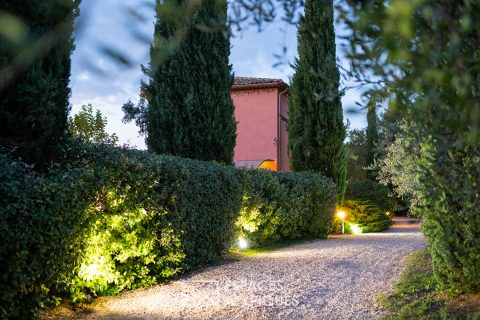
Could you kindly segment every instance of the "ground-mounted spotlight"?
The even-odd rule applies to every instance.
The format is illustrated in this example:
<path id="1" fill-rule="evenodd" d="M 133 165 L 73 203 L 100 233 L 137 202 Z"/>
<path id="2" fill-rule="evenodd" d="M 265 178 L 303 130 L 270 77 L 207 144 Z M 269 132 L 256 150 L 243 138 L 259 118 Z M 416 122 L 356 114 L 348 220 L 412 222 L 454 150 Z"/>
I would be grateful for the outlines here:
<path id="1" fill-rule="evenodd" d="M 352 232 L 352 233 L 356 235 L 364 233 L 363 232 L 363 231 L 360 226 L 359 226 L 356 224 L 351 224 L 349 225 Z"/>
<path id="2" fill-rule="evenodd" d="M 249 248 L 249 244 L 247 240 L 242 237 L 239 237 L 238 240 L 237 244 L 240 250 L 247 250 Z"/>

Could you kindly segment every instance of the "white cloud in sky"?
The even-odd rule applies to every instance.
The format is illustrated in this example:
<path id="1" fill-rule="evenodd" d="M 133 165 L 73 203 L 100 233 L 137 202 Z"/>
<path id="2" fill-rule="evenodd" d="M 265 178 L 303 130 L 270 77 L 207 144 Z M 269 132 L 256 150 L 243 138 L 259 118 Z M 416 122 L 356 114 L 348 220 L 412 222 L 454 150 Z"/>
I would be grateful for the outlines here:
<path id="1" fill-rule="evenodd" d="M 82 72 L 78 75 L 76 79 L 79 81 L 87 81 L 91 79 L 91 75 L 87 72 L 85 71 L 83 72 Z"/>
<path id="2" fill-rule="evenodd" d="M 243 60 L 238 61 L 234 66 L 235 70 L 236 70 L 235 75 L 240 76 L 258 77 L 282 79 L 289 84 L 289 79 L 293 73 L 293 71 L 291 67 L 287 65 L 280 66 L 276 68 L 271 67 L 273 64 L 272 57 L 261 51 L 257 51 L 256 55 L 252 57 L 251 56 L 247 57 Z"/>

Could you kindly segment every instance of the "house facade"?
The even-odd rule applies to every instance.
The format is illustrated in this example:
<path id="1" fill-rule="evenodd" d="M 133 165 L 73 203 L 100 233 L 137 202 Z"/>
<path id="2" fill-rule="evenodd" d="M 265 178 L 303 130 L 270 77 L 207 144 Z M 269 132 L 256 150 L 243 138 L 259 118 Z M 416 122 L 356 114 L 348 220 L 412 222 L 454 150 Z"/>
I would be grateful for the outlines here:
<path id="1" fill-rule="evenodd" d="M 287 124 L 288 112 L 288 85 L 280 79 L 254 78 L 247 77 L 236 77 L 231 90 L 231 97 L 235 106 L 235 116 L 237 123 L 237 140 L 234 155 L 235 166 L 253 168 L 263 168 L 275 171 L 289 171 L 288 142 Z"/>

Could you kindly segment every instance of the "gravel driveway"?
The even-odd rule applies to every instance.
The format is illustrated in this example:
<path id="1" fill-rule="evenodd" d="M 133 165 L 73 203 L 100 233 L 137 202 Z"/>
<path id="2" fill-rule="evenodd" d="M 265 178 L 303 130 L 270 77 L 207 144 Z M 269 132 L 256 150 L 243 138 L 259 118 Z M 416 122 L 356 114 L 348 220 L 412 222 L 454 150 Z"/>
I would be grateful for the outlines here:
<path id="1" fill-rule="evenodd" d="M 377 293 L 389 291 L 402 270 L 405 258 L 411 252 L 423 248 L 426 244 L 418 229 L 418 225 L 405 218 L 397 218 L 393 228 L 385 232 L 355 236 L 347 235 L 333 236 L 327 240 L 315 241 L 249 257 L 229 263 L 204 269 L 168 284 L 124 293 L 122 296 L 98 299 L 84 312 L 67 316 L 85 319 L 291 319 L 371 319 L 381 314 L 375 303 Z"/>

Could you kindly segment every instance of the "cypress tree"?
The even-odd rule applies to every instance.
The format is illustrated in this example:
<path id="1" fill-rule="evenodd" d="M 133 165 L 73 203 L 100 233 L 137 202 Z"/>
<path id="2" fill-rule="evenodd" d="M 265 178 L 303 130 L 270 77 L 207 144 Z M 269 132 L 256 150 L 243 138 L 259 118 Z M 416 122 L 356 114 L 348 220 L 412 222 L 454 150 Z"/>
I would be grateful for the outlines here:
<path id="1" fill-rule="evenodd" d="M 15 147 L 24 161 L 35 163 L 40 169 L 48 162 L 54 160 L 58 151 L 58 146 L 67 135 L 67 116 L 70 108 L 69 99 L 71 93 L 69 83 L 73 45 L 72 31 L 80 0 L 50 0 L 34 1 L 24 0 L 0 1 L 0 11 L 10 16 L 10 20 L 19 22 L 10 24 L 9 28 L 16 29 L 21 37 L 13 38 L 0 37 L 0 127 L 0 144 L 8 148 Z M 22 34 L 21 21 L 28 27 L 27 31 Z"/>
<path id="2" fill-rule="evenodd" d="M 366 160 L 367 174 L 368 178 L 375 181 L 377 176 L 377 171 L 372 169 L 371 167 L 374 163 L 377 155 L 377 151 L 379 136 L 378 134 L 376 108 L 372 105 L 369 104 L 367 114 L 367 156 Z"/>
<path id="3" fill-rule="evenodd" d="M 225 0 L 203 0 L 196 9 L 192 19 L 185 18 L 185 14 L 180 18 L 171 18 L 171 13 L 163 8 L 183 3 L 177 0 L 168 0 L 162 3 L 157 3 L 157 20 L 155 28 L 155 39 L 151 49 L 151 60 L 149 68 L 145 71 L 150 80 L 141 86 L 146 98 L 138 107 L 129 109 L 128 105 L 124 106 L 127 119 L 143 119 L 146 136 L 146 142 L 149 149 L 160 154 L 168 154 L 208 161 L 213 160 L 229 164 L 233 163 L 233 154 L 236 138 L 236 123 L 234 117 L 234 107 L 230 95 L 230 90 L 234 80 L 229 60 L 230 48 L 229 31 L 227 27 L 227 5 Z M 186 32 L 176 51 L 159 64 L 157 60 L 167 48 L 159 39 L 168 39 L 172 41 L 173 34 L 178 34 L 180 29 Z"/>
<path id="4" fill-rule="evenodd" d="M 294 171 L 313 171 L 332 178 L 337 185 L 338 201 L 342 201 L 346 185 L 346 155 L 344 143 L 346 132 L 343 120 L 343 114 L 339 90 L 339 73 L 336 63 L 336 56 L 335 37 L 333 21 L 333 0 L 307 0 L 305 6 L 305 13 L 300 23 L 298 34 L 298 48 L 299 58 L 294 62 L 295 73 L 292 79 L 289 106 L 289 148 L 291 156 L 291 165 Z"/>

